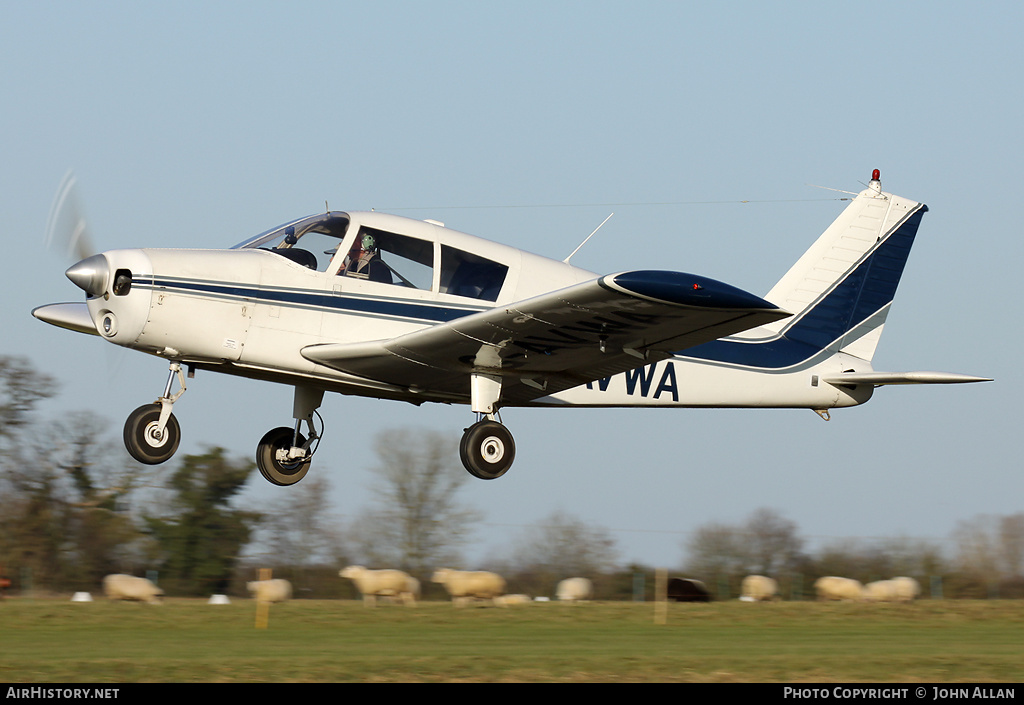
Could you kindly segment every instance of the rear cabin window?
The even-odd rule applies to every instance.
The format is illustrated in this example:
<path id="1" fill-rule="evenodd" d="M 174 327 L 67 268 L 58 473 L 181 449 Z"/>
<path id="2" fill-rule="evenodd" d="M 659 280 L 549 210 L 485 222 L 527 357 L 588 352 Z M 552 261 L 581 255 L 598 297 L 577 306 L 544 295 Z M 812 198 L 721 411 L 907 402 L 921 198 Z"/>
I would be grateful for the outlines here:
<path id="1" fill-rule="evenodd" d="M 484 258 L 443 244 L 441 250 L 441 269 L 440 292 L 460 296 L 489 301 L 496 301 L 508 271 L 508 266 Z"/>

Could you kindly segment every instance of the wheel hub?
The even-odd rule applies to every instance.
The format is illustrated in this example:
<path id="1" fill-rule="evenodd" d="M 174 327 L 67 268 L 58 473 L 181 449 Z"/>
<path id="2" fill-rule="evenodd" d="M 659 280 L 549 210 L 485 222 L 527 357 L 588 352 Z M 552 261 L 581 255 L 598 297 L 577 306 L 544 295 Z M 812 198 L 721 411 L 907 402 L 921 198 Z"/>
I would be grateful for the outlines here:
<path id="1" fill-rule="evenodd" d="M 481 454 L 484 461 L 492 464 L 500 462 L 505 454 L 505 450 L 503 442 L 497 437 L 492 436 L 485 439 L 481 446 Z"/>
<path id="2" fill-rule="evenodd" d="M 160 447 L 167 442 L 167 434 L 160 429 L 158 422 L 154 422 L 147 425 L 144 432 L 144 438 L 149 445 L 155 448 Z"/>

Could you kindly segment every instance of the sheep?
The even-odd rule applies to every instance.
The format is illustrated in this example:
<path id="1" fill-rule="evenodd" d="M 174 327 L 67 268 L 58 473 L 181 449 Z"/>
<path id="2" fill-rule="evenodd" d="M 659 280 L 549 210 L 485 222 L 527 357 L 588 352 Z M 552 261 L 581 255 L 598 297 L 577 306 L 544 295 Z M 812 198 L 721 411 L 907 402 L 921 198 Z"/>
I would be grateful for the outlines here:
<path id="1" fill-rule="evenodd" d="M 402 571 L 393 569 L 371 570 L 361 566 L 353 565 L 345 568 L 339 572 L 340 577 L 352 580 L 363 597 L 364 605 L 368 607 L 375 606 L 377 596 L 397 598 L 409 606 L 414 606 L 420 593 L 419 581 Z"/>
<path id="2" fill-rule="evenodd" d="M 516 605 L 529 604 L 532 600 L 529 595 L 523 594 L 509 594 L 494 598 L 495 604 L 502 606 L 511 606 Z"/>
<path id="3" fill-rule="evenodd" d="M 851 579 L 833 576 L 827 576 L 818 579 L 814 585 L 819 600 L 833 600 L 858 602 L 863 600 L 864 592 L 862 584 L 858 581 Z"/>
<path id="4" fill-rule="evenodd" d="M 744 578 L 741 584 L 741 595 L 740 599 L 744 601 L 769 601 L 778 599 L 778 586 L 777 581 L 768 577 L 759 575 L 749 575 Z"/>
<path id="5" fill-rule="evenodd" d="M 491 599 L 495 605 L 505 606 L 500 597 L 504 594 L 506 585 L 505 580 L 495 573 L 483 571 L 462 571 L 445 568 L 437 569 L 432 578 L 432 582 L 442 584 L 450 595 L 454 606 L 459 607 L 465 605 L 472 599 Z"/>
<path id="6" fill-rule="evenodd" d="M 148 579 L 124 574 L 111 574 L 104 577 L 103 582 L 103 592 L 108 599 L 113 600 L 143 601 L 152 604 L 159 604 L 164 592 Z"/>
<path id="7" fill-rule="evenodd" d="M 874 602 L 911 602 L 920 594 L 920 587 L 916 580 L 906 577 L 899 577 L 888 580 L 875 581 L 866 585 L 864 591 L 864 600 Z"/>
<path id="8" fill-rule="evenodd" d="M 593 587 L 592 583 L 589 579 L 581 577 L 575 577 L 563 580 L 557 584 L 556 595 L 557 599 L 561 601 L 572 602 L 582 601 L 591 599 L 593 592 Z"/>
<path id="9" fill-rule="evenodd" d="M 702 581 L 689 578 L 670 578 L 667 583 L 666 590 L 666 598 L 678 602 L 711 602 L 711 597 L 710 592 Z"/>
<path id="10" fill-rule="evenodd" d="M 921 589 L 917 580 L 909 577 L 898 577 L 891 579 L 895 586 L 896 600 L 902 602 L 910 602 L 916 599 L 921 593 Z"/>
<path id="11" fill-rule="evenodd" d="M 284 602 L 292 598 L 292 585 L 288 580 L 282 579 L 270 579 L 266 580 L 251 581 L 246 584 L 248 590 L 258 602 L 265 603 L 271 603 Z"/>
<path id="12" fill-rule="evenodd" d="M 881 580 L 868 583 L 864 585 L 864 600 L 870 602 L 888 602 L 895 601 L 895 586 L 892 580 Z"/>

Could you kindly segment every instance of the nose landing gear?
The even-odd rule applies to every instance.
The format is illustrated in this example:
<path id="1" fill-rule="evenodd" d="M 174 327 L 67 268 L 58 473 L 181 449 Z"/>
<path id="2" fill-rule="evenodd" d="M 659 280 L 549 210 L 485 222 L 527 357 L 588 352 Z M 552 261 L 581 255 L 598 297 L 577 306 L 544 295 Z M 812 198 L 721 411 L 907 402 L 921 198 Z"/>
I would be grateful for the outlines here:
<path id="1" fill-rule="evenodd" d="M 126 449 L 133 458 L 142 464 L 155 465 L 160 464 L 171 458 L 177 450 L 180 439 L 180 427 L 172 412 L 173 405 L 186 390 L 184 374 L 179 363 L 172 361 L 164 393 L 155 403 L 140 406 L 129 415 L 124 426 L 123 436 Z M 171 388 L 176 377 L 181 390 L 172 395 Z"/>

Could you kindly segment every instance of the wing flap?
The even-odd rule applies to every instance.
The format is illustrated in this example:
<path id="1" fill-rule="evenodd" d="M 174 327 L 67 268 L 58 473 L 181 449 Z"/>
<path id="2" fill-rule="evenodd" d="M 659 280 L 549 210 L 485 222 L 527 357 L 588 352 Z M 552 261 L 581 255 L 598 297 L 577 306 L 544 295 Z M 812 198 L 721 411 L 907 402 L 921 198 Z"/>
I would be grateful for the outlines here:
<path id="1" fill-rule="evenodd" d="M 416 389 L 426 398 L 469 398 L 472 372 L 503 377 L 501 404 L 519 403 L 669 357 L 670 353 L 786 317 L 790 314 L 753 295 L 717 281 L 678 272 L 638 271 L 610 275 L 509 305 L 500 306 L 388 340 L 350 344 L 317 344 L 301 349 L 304 358 L 349 374 Z"/>

